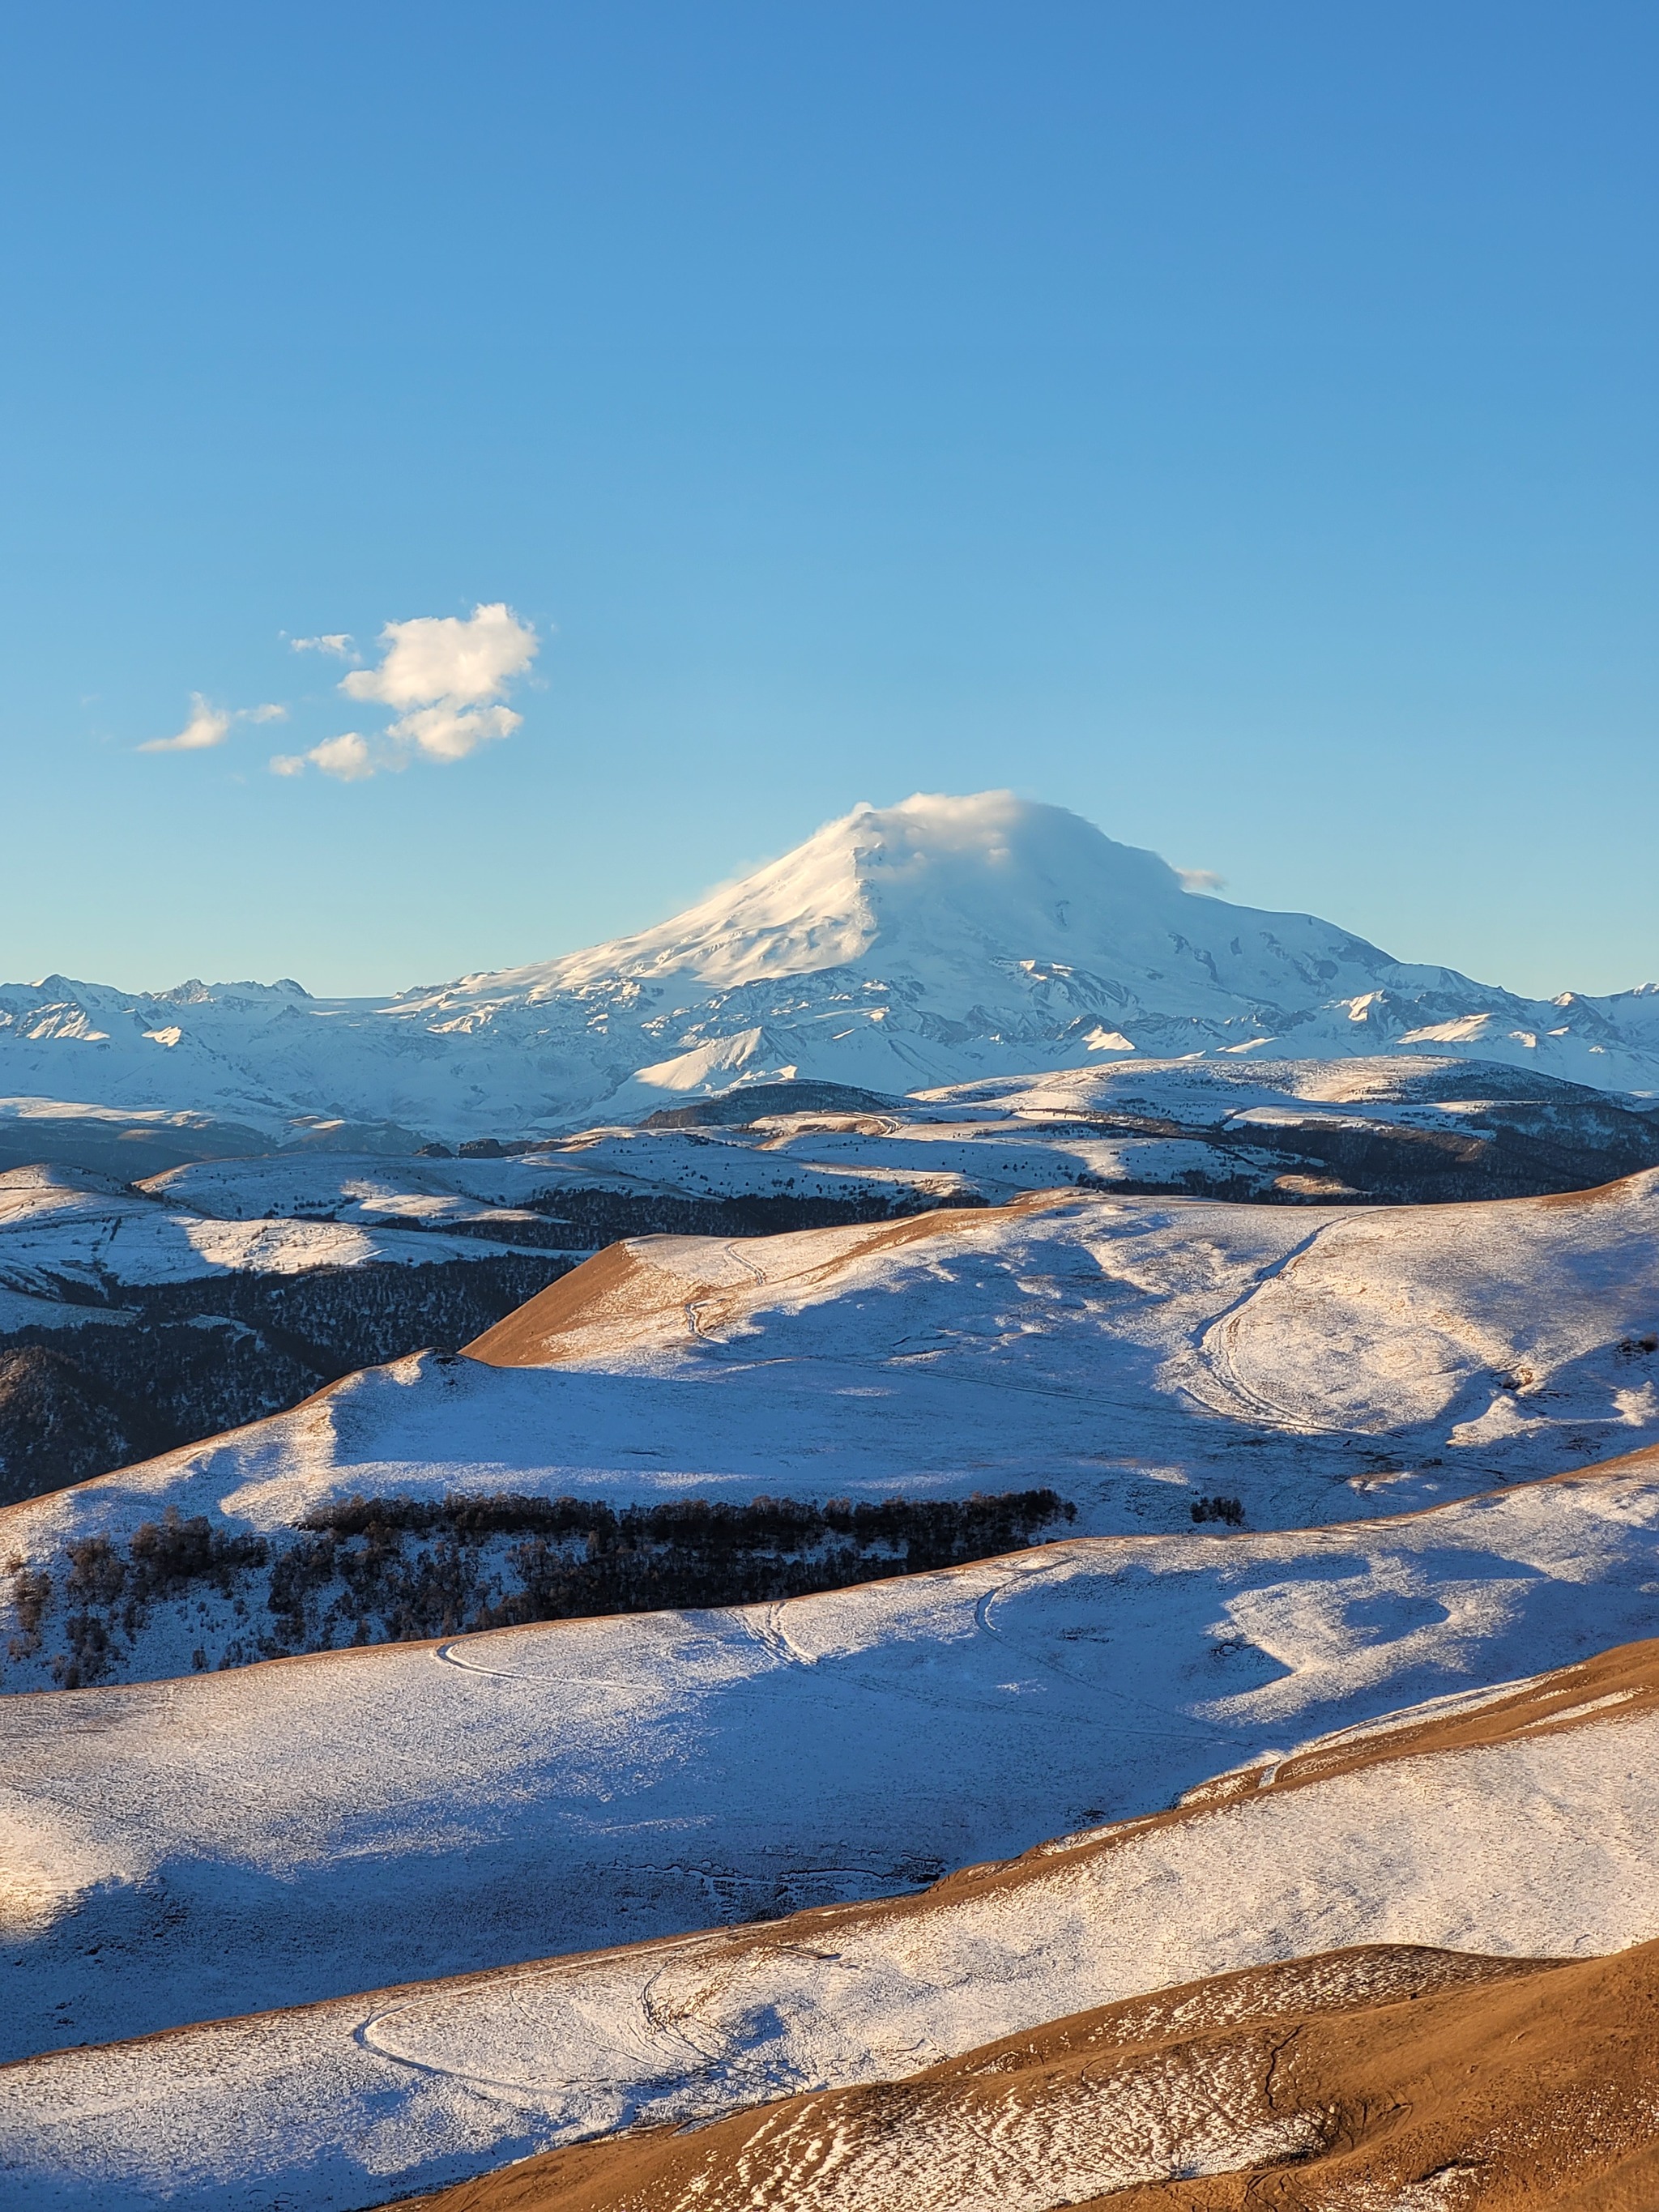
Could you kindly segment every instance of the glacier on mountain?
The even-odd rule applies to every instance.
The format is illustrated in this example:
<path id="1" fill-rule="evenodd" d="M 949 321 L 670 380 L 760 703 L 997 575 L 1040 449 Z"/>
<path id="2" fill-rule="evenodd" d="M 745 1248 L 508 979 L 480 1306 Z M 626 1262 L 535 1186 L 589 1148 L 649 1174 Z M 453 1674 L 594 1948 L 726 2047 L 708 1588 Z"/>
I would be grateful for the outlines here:
<path id="1" fill-rule="evenodd" d="M 449 1139 L 638 1120 L 654 1108 L 745 1084 L 811 1078 L 886 1092 L 1143 1059 L 1263 1055 L 1279 1060 L 1417 1053 L 1504 1063 L 1610 1091 L 1659 1092 L 1659 987 L 1532 1001 L 1443 968 L 1400 963 L 1365 940 L 1316 917 L 1248 909 L 1192 889 L 1156 854 L 1115 842 L 1074 813 L 996 792 L 966 797 L 919 795 L 889 809 L 860 805 L 783 857 L 656 927 L 558 959 L 375 998 L 317 1000 L 294 981 L 183 986 L 149 994 L 54 976 L 0 988 L 0 1102 L 217 1115 L 274 1135 L 320 1121 L 388 1122 Z"/>

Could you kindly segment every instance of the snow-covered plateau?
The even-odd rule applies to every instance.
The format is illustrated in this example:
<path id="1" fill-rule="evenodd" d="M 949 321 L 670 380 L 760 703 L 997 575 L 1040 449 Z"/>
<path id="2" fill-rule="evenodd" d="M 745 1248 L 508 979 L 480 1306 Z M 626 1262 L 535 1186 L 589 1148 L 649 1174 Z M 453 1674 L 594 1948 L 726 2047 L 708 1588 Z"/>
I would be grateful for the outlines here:
<path id="1" fill-rule="evenodd" d="M 1499 1062 L 1613 1091 L 1659 1093 L 1659 987 L 1534 1001 L 1443 968 L 1401 963 L 1352 933 L 1311 916 L 1262 913 L 1192 890 L 1155 854 L 1115 843 L 1068 811 L 993 793 L 856 808 L 773 864 L 655 928 L 562 958 L 370 1000 L 317 1000 L 291 980 L 135 992 L 54 976 L 0 988 L 0 1096 L 44 1122 L 95 1109 L 154 1117 L 131 1133 L 181 1139 L 180 1116 L 234 1125 L 228 1149 L 246 1149 L 249 1129 L 270 1139 L 314 1138 L 329 1125 L 383 1125 L 450 1139 L 623 1121 L 739 1083 L 823 1079 L 889 1093 L 1141 1058 L 1260 1054 L 1282 1060 L 1424 1053 Z"/>

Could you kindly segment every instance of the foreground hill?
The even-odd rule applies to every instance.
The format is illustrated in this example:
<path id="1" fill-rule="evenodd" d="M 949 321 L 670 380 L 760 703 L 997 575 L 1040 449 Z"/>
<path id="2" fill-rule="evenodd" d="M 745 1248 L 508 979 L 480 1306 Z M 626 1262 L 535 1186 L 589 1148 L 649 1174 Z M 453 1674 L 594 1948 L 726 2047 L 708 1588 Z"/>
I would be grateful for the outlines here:
<path id="1" fill-rule="evenodd" d="M 654 2130 L 544 2154 L 419 2203 L 429 2212 L 744 2212 L 757 2205 L 789 2206 L 793 2212 L 1049 2212 L 1056 2205 L 1127 2212 L 1236 2212 L 1246 2203 L 1281 2212 L 1455 2205 L 1460 2212 L 1520 2212 L 1527 2207 L 1643 2212 L 1659 2191 L 1659 1942 L 1605 1960 L 1533 1962 L 1407 1947 L 1365 1946 L 1231 1974 L 1054 2021 L 898 2081 L 794 2095 L 694 2130 Z"/>
<path id="2" fill-rule="evenodd" d="M 1214 1772 L 1431 1698 L 1457 1698 L 1650 1632 L 1659 1620 L 1659 1450 L 1610 1467 L 1394 1519 L 1305 1533 L 1065 1540 L 968 1566 L 752 1607 L 549 1623 L 432 1644 L 379 1646 L 169 1681 L 0 1700 L 0 1773 L 20 1791 L 0 1829 L 11 1888 L 3 2057 L 313 1998 L 391 1979 L 455 1972 L 910 1887 L 973 1860 L 1015 1854 L 1064 1829 L 1156 1812 Z"/>
<path id="3" fill-rule="evenodd" d="M 1028 2204 L 1053 2204 L 1056 2169 L 1095 2189 L 1166 2183 L 1299 2152 L 1436 2157 L 1433 2111 L 1378 2138 L 1362 2089 L 1437 2076 L 1433 2039 L 1488 2067 L 1580 2008 L 1579 2104 L 1562 2041 L 1535 2043 L 1533 2157 L 1586 2141 L 1585 2105 L 1603 2084 L 1615 2101 L 1595 2142 L 1619 2156 L 1652 2142 L 1642 2032 L 1651 2008 L 1650 1968 L 1563 1983 L 1559 2004 L 1458 2016 L 1442 2002 L 1528 1986 L 1462 1960 L 1329 1964 L 1206 1995 L 1183 1985 L 1361 1946 L 1475 1954 L 1515 1962 L 1599 1959 L 1659 1938 L 1659 1646 L 1644 1643 L 1525 1682 L 1322 1739 L 1290 1755 L 1218 1777 L 1164 1814 L 1054 1842 L 1018 1860 L 969 1869 L 916 1897 L 826 1907 L 774 1922 L 391 1990 L 36 2057 L 0 2071 L 0 2168 L 17 2212 L 88 2203 L 118 2212 L 184 2199 L 208 2212 L 343 2212 L 632 2124 L 714 2119 L 760 2101 L 907 2078 L 1078 2014 L 1167 1993 L 1133 2021 L 1072 2021 L 1052 2042 L 1053 2130 L 1035 2120 Z M 1357 2053 L 1322 2030 L 1290 2053 L 1282 2105 L 1264 2089 L 1275 2037 L 1241 2033 L 1255 2014 L 1322 2013 L 1420 1990 L 1424 2029 L 1380 2020 Z M 1131 2069 L 1113 2125 L 1079 2125 L 1093 2069 L 1066 2069 L 1068 2038 L 1098 2032 L 1109 2054 L 1165 2041 L 1164 2061 Z M 966 2086 L 933 2098 L 940 2131 L 917 2145 L 916 2170 L 963 2173 Z M 1479 2114 L 1480 2082 L 1462 2064 L 1463 2108 L 1439 2074 L 1440 2117 L 1455 2129 Z M 1182 2055 L 1182 2012 L 1200 2037 L 1232 2019 L 1232 2051 Z M 848 2155 L 870 2163 L 869 2108 L 849 2116 Z M 924 2098 L 895 2100 L 899 2147 Z M 1356 2146 L 1334 2125 L 1346 2100 L 1365 2132 Z M 1002 2108 L 1008 2121 L 1041 2101 L 1042 2081 Z M 1420 2204 L 1456 2203 L 1442 2182 Z"/>
<path id="4" fill-rule="evenodd" d="M 1659 992 L 1531 1001 L 1443 968 L 1405 965 L 1346 931 L 1310 916 L 1260 912 L 1194 893 L 1156 855 L 1115 843 L 1073 814 L 995 793 L 856 809 L 770 866 L 655 929 L 553 961 L 374 1000 L 316 1000 L 292 981 L 133 992 L 60 977 L 0 988 L 0 1092 L 63 1120 L 76 1104 L 137 1113 L 204 1115 L 225 1126 L 224 1146 L 240 1151 L 247 1128 L 273 1135 L 331 1118 L 452 1137 L 568 1127 L 581 1120 L 629 1119 L 740 1080 L 825 1079 L 889 1093 L 1139 1055 L 1270 1051 L 1277 1059 L 1424 1051 L 1505 1062 L 1613 1091 L 1659 1090 Z"/>

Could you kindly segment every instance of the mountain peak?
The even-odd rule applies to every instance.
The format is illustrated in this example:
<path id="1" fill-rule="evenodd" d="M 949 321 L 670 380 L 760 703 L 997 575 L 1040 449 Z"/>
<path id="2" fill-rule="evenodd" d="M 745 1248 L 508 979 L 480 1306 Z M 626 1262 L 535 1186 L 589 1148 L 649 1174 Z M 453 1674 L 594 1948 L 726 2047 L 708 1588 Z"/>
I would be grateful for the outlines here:
<path id="1" fill-rule="evenodd" d="M 1023 799 L 1006 789 L 964 796 L 920 793 L 889 808 L 863 803 L 827 823 L 796 848 L 656 927 L 545 965 L 547 985 L 567 989 L 609 975 L 641 979 L 678 975 L 720 988 L 874 961 L 911 973 L 942 957 L 1065 962 L 1149 927 L 1167 947 L 1169 919 L 1194 902 L 1176 872 L 1154 854 L 1117 843 L 1068 810 Z"/>
<path id="2" fill-rule="evenodd" d="M 0 1096 L 216 1114 L 258 1127 L 318 1113 L 455 1137 L 647 1114 L 693 1095 L 790 1080 L 836 1083 L 882 1094 L 1099 1065 L 1131 1053 L 1158 1060 L 1267 1053 L 1276 1060 L 1430 1053 L 1508 1063 L 1607 1089 L 1654 1090 L 1659 1063 L 1659 993 L 1543 1006 L 1442 969 L 1401 965 L 1352 933 L 1305 914 L 1261 912 L 1205 893 L 1152 853 L 1115 842 L 1070 811 L 994 790 L 965 796 L 920 793 L 892 806 L 856 805 L 789 852 L 653 928 L 555 960 L 371 1000 L 310 1000 L 293 985 L 180 986 L 163 1000 L 51 979 L 39 988 L 0 990 Z"/>

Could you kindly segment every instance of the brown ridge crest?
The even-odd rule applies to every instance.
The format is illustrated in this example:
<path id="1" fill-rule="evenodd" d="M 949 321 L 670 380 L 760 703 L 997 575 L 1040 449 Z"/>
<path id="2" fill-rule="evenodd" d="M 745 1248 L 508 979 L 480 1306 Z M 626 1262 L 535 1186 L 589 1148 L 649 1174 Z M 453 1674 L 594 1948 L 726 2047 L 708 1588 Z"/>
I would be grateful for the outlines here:
<path id="1" fill-rule="evenodd" d="M 548 1366 L 580 1352 L 574 1340 L 589 1332 L 638 1323 L 659 1314 L 713 1304 L 719 1320 L 757 1292 L 792 1284 L 820 1285 L 866 1258 L 919 1243 L 1008 1223 L 1078 1202 L 1074 1189 L 1027 1193 L 1000 1207 L 944 1207 L 860 1231 L 841 1228 L 789 1232 L 788 1242 L 810 1247 L 819 1239 L 831 1248 L 826 1257 L 740 1286 L 713 1284 L 652 1264 L 653 1247 L 692 1240 L 640 1237 L 605 1248 L 462 1348 L 467 1357 L 496 1366 Z M 742 1240 L 750 1249 L 782 1242 L 781 1237 Z"/>
<path id="2" fill-rule="evenodd" d="M 1659 2087 L 1659 1942 L 1607 1957 L 1555 1962 L 1376 1944 L 1246 1970 L 1062 2019 L 900 2080 L 798 2094 L 695 2128 L 629 2131 L 547 2154 L 413 2203 L 434 2212 L 736 2212 L 751 2206 L 814 2212 L 956 2212 L 994 2203 L 1019 2212 L 1650 2212 L 1659 2199 L 1659 2160 L 1649 2116 Z M 1063 2192 L 1093 2167 L 1109 2185 L 1083 2196 Z"/>

